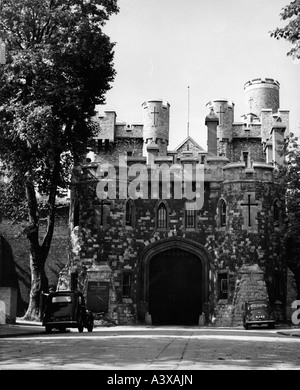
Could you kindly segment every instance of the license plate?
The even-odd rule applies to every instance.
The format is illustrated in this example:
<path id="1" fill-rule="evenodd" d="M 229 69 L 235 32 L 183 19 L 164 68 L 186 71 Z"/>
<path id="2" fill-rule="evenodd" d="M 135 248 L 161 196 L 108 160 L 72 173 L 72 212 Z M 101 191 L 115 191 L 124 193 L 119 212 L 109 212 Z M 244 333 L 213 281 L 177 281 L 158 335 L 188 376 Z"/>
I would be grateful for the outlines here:
<path id="1" fill-rule="evenodd" d="M 70 318 L 65 316 L 66 317 L 53 317 L 49 320 L 52 322 L 57 322 L 70 321 Z"/>

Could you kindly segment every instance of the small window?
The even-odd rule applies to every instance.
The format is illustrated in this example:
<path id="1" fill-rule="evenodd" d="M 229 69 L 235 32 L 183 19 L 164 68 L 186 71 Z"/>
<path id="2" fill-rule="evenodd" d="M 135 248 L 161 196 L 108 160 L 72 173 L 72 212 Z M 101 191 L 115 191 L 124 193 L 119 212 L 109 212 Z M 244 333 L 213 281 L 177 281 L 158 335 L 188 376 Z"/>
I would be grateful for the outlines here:
<path id="1" fill-rule="evenodd" d="M 161 229 L 166 229 L 167 227 L 167 209 L 165 203 L 160 203 L 160 204 L 157 211 L 157 227 Z"/>
<path id="2" fill-rule="evenodd" d="M 127 226 L 132 226 L 133 228 L 134 222 L 134 207 L 132 199 L 128 199 L 126 203 L 125 223 L 126 225 Z"/>
<path id="3" fill-rule="evenodd" d="M 219 299 L 228 299 L 228 276 L 227 272 L 222 273 L 218 274 L 218 279 L 219 295 Z"/>
<path id="4" fill-rule="evenodd" d="M 243 161 L 245 164 L 246 169 L 248 166 L 249 168 L 249 152 L 242 152 L 242 155 Z"/>
<path id="5" fill-rule="evenodd" d="M 125 298 L 131 298 L 132 290 L 132 274 L 128 272 L 124 273 L 123 274 L 122 293 L 122 296 Z"/>
<path id="6" fill-rule="evenodd" d="M 220 227 L 224 227 L 226 226 L 227 218 L 227 210 L 226 203 L 222 198 L 219 203 L 219 211 L 218 209 L 219 215 L 219 223 Z"/>

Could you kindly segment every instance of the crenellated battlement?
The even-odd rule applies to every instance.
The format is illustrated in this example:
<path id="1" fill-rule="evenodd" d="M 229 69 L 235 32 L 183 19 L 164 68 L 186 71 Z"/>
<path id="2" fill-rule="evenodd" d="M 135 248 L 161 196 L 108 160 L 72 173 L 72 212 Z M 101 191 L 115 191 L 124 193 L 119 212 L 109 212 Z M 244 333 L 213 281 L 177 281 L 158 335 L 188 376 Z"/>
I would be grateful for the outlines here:
<path id="1" fill-rule="evenodd" d="M 250 167 L 247 167 L 245 162 L 238 162 L 234 163 L 229 163 L 223 167 L 223 174 L 224 182 L 241 181 L 255 181 L 274 182 L 274 177 L 273 173 L 274 171 L 274 166 L 270 164 L 258 162 L 253 162 Z"/>
<path id="2" fill-rule="evenodd" d="M 270 78 L 257 78 L 250 80 L 245 83 L 244 85 L 244 89 L 248 88 L 249 86 L 253 86 L 253 85 L 257 86 L 259 84 L 266 84 L 273 85 L 279 88 L 280 88 L 280 84 L 277 80 Z"/>

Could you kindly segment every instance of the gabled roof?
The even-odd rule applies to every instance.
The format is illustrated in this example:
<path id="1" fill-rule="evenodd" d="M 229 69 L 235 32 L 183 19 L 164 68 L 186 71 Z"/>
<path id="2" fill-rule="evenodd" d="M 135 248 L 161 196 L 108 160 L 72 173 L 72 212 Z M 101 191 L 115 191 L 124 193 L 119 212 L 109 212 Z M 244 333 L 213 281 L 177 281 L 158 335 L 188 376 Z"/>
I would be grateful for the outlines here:
<path id="1" fill-rule="evenodd" d="M 177 151 L 183 146 L 188 143 L 192 143 L 195 147 L 199 149 L 199 151 L 201 151 L 205 152 L 205 150 L 191 137 L 189 136 L 179 144 L 174 150 Z"/>

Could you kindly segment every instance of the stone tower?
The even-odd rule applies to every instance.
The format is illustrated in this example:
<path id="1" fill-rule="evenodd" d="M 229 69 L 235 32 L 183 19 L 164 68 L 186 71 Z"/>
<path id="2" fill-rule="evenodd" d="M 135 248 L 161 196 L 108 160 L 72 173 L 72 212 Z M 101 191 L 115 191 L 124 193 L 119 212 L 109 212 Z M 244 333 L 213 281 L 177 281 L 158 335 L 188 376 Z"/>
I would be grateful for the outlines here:
<path id="1" fill-rule="evenodd" d="M 260 118 L 262 109 L 271 109 L 273 113 L 277 112 L 279 108 L 279 90 L 280 86 L 279 82 L 273 79 L 269 78 L 264 79 L 258 78 L 249 81 L 245 83 L 244 88 L 244 98 L 245 110 L 244 112 L 247 117 L 250 114 L 255 115 Z"/>
<path id="2" fill-rule="evenodd" d="M 234 103 L 226 99 L 215 99 L 215 100 L 208 102 L 207 105 L 210 109 L 212 109 L 215 114 L 219 119 L 217 129 L 217 155 L 222 156 L 229 156 L 230 152 L 229 150 L 232 140 L 233 135 L 232 128 L 234 120 Z"/>
<path id="3" fill-rule="evenodd" d="M 212 102 L 212 106 L 214 110 L 214 112 L 218 115 L 219 119 L 218 134 L 218 139 L 221 140 L 225 139 L 229 141 L 231 141 L 232 137 L 232 126 L 234 118 L 234 103 L 226 99 L 217 99 Z"/>
<path id="4" fill-rule="evenodd" d="M 143 154 L 147 159 L 147 163 L 151 162 L 151 158 L 158 156 L 167 156 L 167 149 L 169 141 L 169 111 L 170 107 L 169 103 L 162 100 L 150 100 L 142 103 L 143 111 L 143 122 L 144 126 L 143 131 L 143 137 L 144 143 L 143 150 Z"/>

